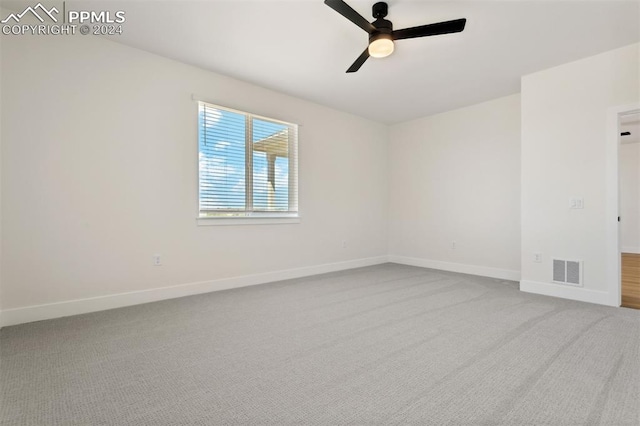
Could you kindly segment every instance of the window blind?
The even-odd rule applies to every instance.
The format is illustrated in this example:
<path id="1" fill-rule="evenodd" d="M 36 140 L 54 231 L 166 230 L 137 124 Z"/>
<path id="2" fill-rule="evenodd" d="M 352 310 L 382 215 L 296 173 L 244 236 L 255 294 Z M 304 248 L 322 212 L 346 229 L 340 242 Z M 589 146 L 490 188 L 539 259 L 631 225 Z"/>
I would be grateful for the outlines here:
<path id="1" fill-rule="evenodd" d="M 297 167 L 297 125 L 254 115 L 221 107 L 199 101 L 199 201 L 200 217 L 251 216 L 292 216 L 297 214 L 298 208 Z"/>

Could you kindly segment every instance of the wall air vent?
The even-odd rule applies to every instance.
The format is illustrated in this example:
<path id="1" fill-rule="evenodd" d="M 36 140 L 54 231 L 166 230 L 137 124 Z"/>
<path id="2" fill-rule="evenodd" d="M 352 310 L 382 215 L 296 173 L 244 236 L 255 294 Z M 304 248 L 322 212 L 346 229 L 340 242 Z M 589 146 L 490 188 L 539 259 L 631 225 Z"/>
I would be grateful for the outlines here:
<path id="1" fill-rule="evenodd" d="M 582 287 L 583 282 L 583 272 L 582 261 L 553 259 L 553 282 L 563 284 Z"/>

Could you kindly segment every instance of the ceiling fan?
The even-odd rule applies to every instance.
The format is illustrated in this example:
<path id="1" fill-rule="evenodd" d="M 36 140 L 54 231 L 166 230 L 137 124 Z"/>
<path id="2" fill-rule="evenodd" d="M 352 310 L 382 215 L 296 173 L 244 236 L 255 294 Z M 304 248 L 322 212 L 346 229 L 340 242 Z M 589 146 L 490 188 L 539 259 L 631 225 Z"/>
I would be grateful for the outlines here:
<path id="1" fill-rule="evenodd" d="M 370 56 L 378 58 L 386 57 L 393 52 L 395 40 L 454 33 L 463 31 L 466 23 L 466 19 L 459 19 L 403 29 L 394 31 L 392 23 L 385 19 L 388 13 L 388 5 L 384 2 L 376 2 L 372 7 L 373 17 L 377 19 L 371 23 L 342 0 L 325 0 L 324 3 L 364 30 L 369 34 L 369 45 L 346 72 L 349 73 L 356 72 Z"/>

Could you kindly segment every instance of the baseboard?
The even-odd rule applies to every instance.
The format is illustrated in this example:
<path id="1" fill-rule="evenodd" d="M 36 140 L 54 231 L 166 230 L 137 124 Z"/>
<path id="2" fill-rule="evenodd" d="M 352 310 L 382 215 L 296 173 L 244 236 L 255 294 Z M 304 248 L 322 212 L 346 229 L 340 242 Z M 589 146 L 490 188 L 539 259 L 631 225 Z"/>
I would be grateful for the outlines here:
<path id="1" fill-rule="evenodd" d="M 388 261 L 387 256 L 380 256 L 292 269 L 207 281 L 190 283 L 167 287 L 75 300 L 3 310 L 0 314 L 1 327 L 31 322 L 105 310 L 169 299 L 204 293 L 267 283 L 277 281 L 296 278 L 385 263 Z"/>
<path id="2" fill-rule="evenodd" d="M 507 280 L 516 281 L 520 281 L 520 271 L 502 269 L 490 267 L 455 263 L 427 259 L 407 257 L 403 256 L 389 255 L 389 262 L 448 271 Z"/>
<path id="3" fill-rule="evenodd" d="M 520 283 L 520 290 L 525 292 L 538 294 L 585 302 L 610 306 L 616 306 L 611 304 L 609 292 L 598 291 L 558 284 L 523 280 Z"/>
<path id="4" fill-rule="evenodd" d="M 640 254 L 640 247 L 622 247 L 621 250 L 622 254 L 623 253 Z"/>

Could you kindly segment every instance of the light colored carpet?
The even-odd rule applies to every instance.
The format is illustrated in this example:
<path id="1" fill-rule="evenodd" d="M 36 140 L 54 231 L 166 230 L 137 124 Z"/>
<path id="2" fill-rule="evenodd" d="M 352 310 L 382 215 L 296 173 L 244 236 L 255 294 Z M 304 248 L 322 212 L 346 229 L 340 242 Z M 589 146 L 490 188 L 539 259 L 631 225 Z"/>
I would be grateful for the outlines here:
<path id="1" fill-rule="evenodd" d="M 66 318 L 4 328 L 0 333 L 0 417 L 2 425 L 337 425 L 341 424 L 510 425 L 640 425 L 640 311 L 605 307 L 521 293 L 516 283 L 392 264 L 376 266 Z"/>

